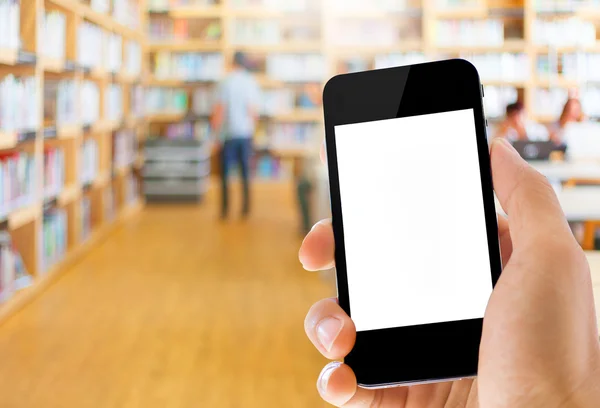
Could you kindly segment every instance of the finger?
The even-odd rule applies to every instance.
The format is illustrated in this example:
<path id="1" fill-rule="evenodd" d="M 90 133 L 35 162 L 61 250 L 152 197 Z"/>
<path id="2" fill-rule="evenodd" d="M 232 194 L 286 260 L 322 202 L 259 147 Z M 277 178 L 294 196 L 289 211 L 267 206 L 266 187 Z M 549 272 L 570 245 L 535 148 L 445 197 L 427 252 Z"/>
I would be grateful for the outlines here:
<path id="1" fill-rule="evenodd" d="M 508 215 L 512 240 L 515 248 L 540 236 L 560 236 L 569 230 L 564 215 L 554 191 L 545 177 L 528 165 L 505 139 L 497 138 L 492 142 L 491 157 L 494 187 L 501 205 Z"/>
<path id="2" fill-rule="evenodd" d="M 356 338 L 356 329 L 354 323 L 338 304 L 335 299 L 325 299 L 316 303 L 309 311 L 305 319 L 305 331 L 308 337 L 316 348 L 320 351 L 322 355 L 332 360 L 344 358 L 353 348 Z"/>
<path id="3" fill-rule="evenodd" d="M 299 259 L 305 269 L 311 271 L 327 270 L 333 268 L 334 264 L 334 256 L 335 246 L 331 219 L 323 220 L 316 224 L 306 237 L 303 242 L 299 251 Z"/>
<path id="4" fill-rule="evenodd" d="M 325 164 L 327 163 L 326 146 L 324 141 L 321 146 L 320 153 L 320 158 L 322 163 Z"/>
<path id="5" fill-rule="evenodd" d="M 323 399 L 334 406 L 348 408 L 368 408 L 372 407 L 385 408 L 402 408 L 406 399 L 408 391 L 408 387 L 371 390 L 365 389 L 358 387 L 356 377 L 350 367 L 342 363 L 334 362 L 326 366 L 321 373 L 317 385 L 320 394 Z"/>
<path id="6" fill-rule="evenodd" d="M 500 245 L 502 264 L 506 265 L 510 259 L 513 249 L 508 220 L 502 215 L 498 213 L 498 231 L 499 235 Z"/>

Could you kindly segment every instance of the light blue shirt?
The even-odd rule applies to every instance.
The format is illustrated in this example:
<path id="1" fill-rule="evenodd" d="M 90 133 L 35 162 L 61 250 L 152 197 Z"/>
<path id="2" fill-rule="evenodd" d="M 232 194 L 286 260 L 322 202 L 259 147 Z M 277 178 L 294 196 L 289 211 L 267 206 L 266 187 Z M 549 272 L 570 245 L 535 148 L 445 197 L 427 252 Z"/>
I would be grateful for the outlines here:
<path id="1" fill-rule="evenodd" d="M 221 83 L 218 88 L 217 95 L 217 103 L 221 103 L 224 107 L 224 119 L 220 137 L 223 140 L 238 138 L 252 138 L 255 132 L 255 123 L 254 118 L 251 112 L 259 113 L 260 109 L 260 89 L 258 84 L 254 77 L 249 72 L 242 70 L 236 70 L 228 75 Z"/>

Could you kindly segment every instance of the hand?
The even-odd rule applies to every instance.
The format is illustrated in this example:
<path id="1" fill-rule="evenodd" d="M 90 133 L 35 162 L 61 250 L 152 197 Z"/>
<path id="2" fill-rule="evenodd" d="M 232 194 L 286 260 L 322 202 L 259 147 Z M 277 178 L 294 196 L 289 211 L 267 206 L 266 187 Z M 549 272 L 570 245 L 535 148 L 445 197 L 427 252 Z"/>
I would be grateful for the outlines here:
<path id="1" fill-rule="evenodd" d="M 480 356 L 478 379 L 436 384 L 375 390 L 359 389 L 354 372 L 342 363 L 331 363 L 324 368 L 318 380 L 318 389 L 323 399 L 338 407 L 387 407 L 402 408 L 483 407 L 487 408 L 506 407 L 600 407 L 600 353 L 589 266 L 583 252 L 572 235 L 553 190 L 546 179 L 529 166 L 504 139 L 495 139 L 492 144 L 491 155 L 494 184 L 499 201 L 509 216 L 508 220 L 499 216 L 499 234 L 504 270 L 491 297 L 485 314 Z M 306 317 L 305 328 L 308 337 L 324 356 L 332 360 L 343 359 L 352 349 L 356 336 L 355 325 L 333 298 L 315 303 Z M 329 269 L 334 265 L 334 240 L 330 221 L 322 221 L 308 234 L 300 250 L 300 259 L 305 268 L 310 271 Z"/>

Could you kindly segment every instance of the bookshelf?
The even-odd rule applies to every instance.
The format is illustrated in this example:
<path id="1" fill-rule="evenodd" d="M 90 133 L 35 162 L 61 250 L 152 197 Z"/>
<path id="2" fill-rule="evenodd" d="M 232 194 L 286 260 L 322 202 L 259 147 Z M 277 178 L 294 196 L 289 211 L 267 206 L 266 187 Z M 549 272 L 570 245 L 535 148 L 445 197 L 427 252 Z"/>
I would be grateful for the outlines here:
<path id="1" fill-rule="evenodd" d="M 327 1 L 305 0 L 275 2 L 264 0 L 152 0 L 148 12 L 150 37 L 147 57 L 151 66 L 166 65 L 174 59 L 185 60 L 186 53 L 213 54 L 223 57 L 221 68 L 228 67 L 235 50 L 246 51 L 257 63 L 257 79 L 265 92 L 284 90 L 295 93 L 296 98 L 309 94 L 315 106 L 286 107 L 285 111 L 266 115 L 256 141 L 258 146 L 280 150 L 280 145 L 272 141 L 268 130 L 274 124 L 301 125 L 314 124 L 316 135 L 322 118 L 318 94 L 328 78 L 338 73 L 413 63 L 444 58 L 459 57 L 471 60 L 480 70 L 482 81 L 492 96 L 486 108 L 491 123 L 503 115 L 503 106 L 518 99 L 523 102 L 530 119 L 547 124 L 557 119 L 557 111 L 571 89 L 585 90 L 584 110 L 600 97 L 600 78 L 591 74 L 600 70 L 600 0 L 586 0 L 571 2 L 560 0 L 403 0 L 393 1 L 331 0 Z M 153 86 L 184 89 L 190 94 L 198 87 L 213 89 L 218 76 L 201 83 L 190 81 L 184 75 L 155 75 L 151 72 L 147 82 Z M 319 136 L 308 138 L 303 150 L 298 142 L 286 150 L 303 155 L 318 152 Z M 155 115 L 154 120 L 163 124 L 190 119 L 183 111 L 172 115 Z M 553 106 L 540 105 L 545 89 L 564 89 L 562 94 L 553 95 Z M 301 58 L 319 57 L 321 66 L 307 75 L 307 66 L 315 67 L 315 59 L 309 64 Z M 152 41 L 152 31 L 169 40 Z M 575 31 L 576 35 L 551 35 L 566 30 Z M 314 85 L 320 87 L 317 92 L 304 89 Z M 157 54 L 166 58 L 157 63 Z M 188 101 L 187 109 L 193 109 L 193 103 Z M 205 28 L 195 31 L 192 26 Z"/>
<path id="2" fill-rule="evenodd" d="M 137 185 L 137 170 L 141 157 L 133 147 L 146 137 L 146 122 L 140 105 L 144 67 L 146 13 L 144 3 L 138 0 L 115 0 L 108 2 L 108 9 L 94 9 L 92 3 L 73 0 L 21 0 L 0 3 L 0 26 L 8 27 L 0 40 L 0 227 L 2 231 L 0 306 L 0 319 L 10 315 L 44 288 L 63 271 L 102 239 L 123 220 L 142 208 L 139 192 L 129 190 Z M 119 142 L 118 152 L 114 151 L 114 135 L 127 129 L 127 143 Z M 8 25 L 5 7 L 15 7 Z M 126 147 L 126 157 L 119 149 Z"/>

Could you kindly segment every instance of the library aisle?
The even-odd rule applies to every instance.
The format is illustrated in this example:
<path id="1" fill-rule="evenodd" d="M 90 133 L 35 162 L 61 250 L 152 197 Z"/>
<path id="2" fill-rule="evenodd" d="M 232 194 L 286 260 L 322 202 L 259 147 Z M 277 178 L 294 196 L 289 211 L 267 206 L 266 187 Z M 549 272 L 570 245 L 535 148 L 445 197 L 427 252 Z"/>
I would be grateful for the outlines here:
<path id="1" fill-rule="evenodd" d="M 293 192 L 286 183 L 264 183 L 256 186 L 254 214 L 246 223 L 233 218 L 225 222 L 217 221 L 216 195 L 212 192 L 203 206 L 148 206 L 68 271 L 44 293 L 0 327 L 0 406 L 4 408 L 83 408 L 312 407 L 323 407 L 315 387 L 315 381 L 324 361 L 310 345 L 303 332 L 303 317 L 313 301 L 334 294 L 331 285 L 318 275 L 304 272 L 296 258 L 301 238 L 298 231 Z"/>

